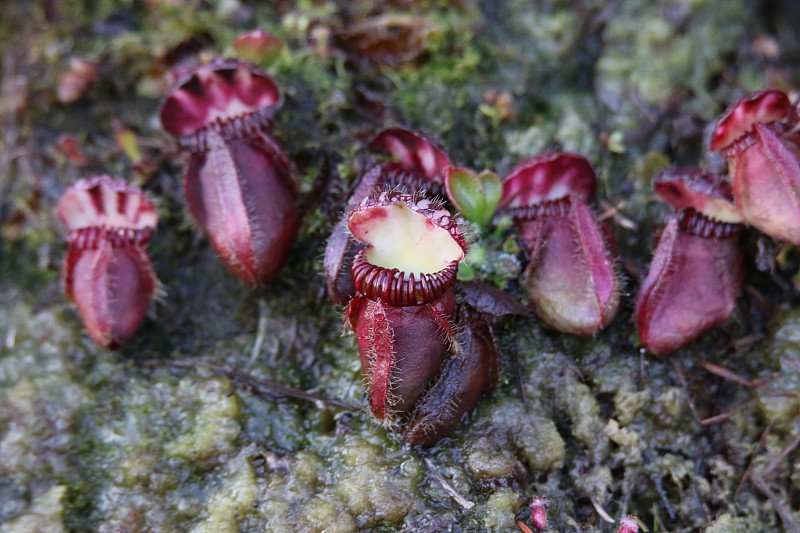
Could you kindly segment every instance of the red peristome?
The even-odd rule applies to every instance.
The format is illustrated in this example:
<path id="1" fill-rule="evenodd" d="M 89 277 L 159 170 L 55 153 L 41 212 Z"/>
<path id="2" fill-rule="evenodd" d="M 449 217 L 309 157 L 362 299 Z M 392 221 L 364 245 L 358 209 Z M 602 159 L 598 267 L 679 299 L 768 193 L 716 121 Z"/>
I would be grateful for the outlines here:
<path id="1" fill-rule="evenodd" d="M 691 218 L 683 217 L 684 225 L 676 215 L 670 215 L 656 247 L 650 269 L 640 287 L 636 302 L 636 318 L 642 343 L 646 349 L 657 355 L 664 355 L 686 346 L 708 331 L 724 322 L 734 310 L 736 301 L 741 289 L 743 274 L 743 259 L 737 245 L 738 230 L 725 237 L 704 237 L 691 233 L 693 226 L 685 226 Z"/>
<path id="2" fill-rule="evenodd" d="M 185 174 L 185 193 L 191 213 L 208 234 L 212 244 L 223 261 L 244 281 L 252 285 L 264 285 L 276 277 L 286 260 L 299 228 L 300 218 L 296 204 L 297 194 L 288 158 L 271 138 L 263 134 L 247 136 L 237 139 L 225 140 L 213 130 L 208 130 L 206 150 L 191 154 Z"/>
<path id="3" fill-rule="evenodd" d="M 221 59 L 199 67 L 188 73 L 179 81 L 166 100 L 161 110 L 160 117 L 164 129 L 171 134 L 178 137 L 193 135 L 217 122 L 228 122 L 238 117 L 247 117 L 263 125 L 269 122 L 276 106 L 280 103 L 280 92 L 271 78 L 265 73 L 254 66 L 244 62 L 228 59 Z"/>
<path id="4" fill-rule="evenodd" d="M 466 240 L 455 216 L 445 209 L 441 201 L 430 199 L 423 195 L 411 194 L 395 191 L 386 191 L 376 193 L 366 198 L 349 214 L 348 227 L 355 238 L 364 242 L 370 242 L 364 227 L 366 221 L 373 217 L 380 216 L 382 212 L 380 208 L 402 203 L 411 210 L 422 215 L 427 219 L 429 224 L 446 230 L 461 249 L 463 253 L 453 259 L 459 262 L 467 252 Z"/>
<path id="5" fill-rule="evenodd" d="M 430 274 L 418 274 L 416 278 L 413 272 L 407 276 L 397 268 L 389 269 L 376 266 L 369 263 L 365 256 L 366 249 L 362 249 L 353 260 L 351 271 L 355 287 L 361 294 L 373 300 L 382 299 L 392 305 L 401 306 L 418 305 L 432 301 L 449 290 L 457 274 L 458 262 L 453 260 L 444 270 Z"/>
<path id="6" fill-rule="evenodd" d="M 393 192 L 385 192 L 365 198 L 348 216 L 348 227 L 353 237 L 367 245 L 354 257 L 350 269 L 355 288 L 361 294 L 371 299 L 382 299 L 392 306 L 419 305 L 433 301 L 450 288 L 457 274 L 457 264 L 466 254 L 466 241 L 453 216 L 437 202 L 419 196 Z M 402 268 L 372 264 L 366 255 L 375 248 L 388 249 L 402 246 L 401 242 L 393 239 L 389 242 L 382 242 L 378 231 L 380 226 L 391 227 L 397 232 L 412 231 L 398 226 L 405 220 L 394 211 L 405 208 L 424 217 L 424 235 L 431 234 L 431 243 L 419 242 L 414 250 L 407 250 L 411 254 L 427 254 L 446 253 L 443 249 L 424 250 L 423 245 L 438 242 L 445 236 L 447 241 L 455 243 L 446 251 L 451 255 L 442 258 L 440 269 L 434 272 L 406 271 Z"/>
<path id="7" fill-rule="evenodd" d="M 158 222 L 157 212 L 148 198 L 136 187 L 124 180 L 103 175 L 80 179 L 69 188 L 59 201 L 57 209 L 60 220 L 68 231 L 91 227 L 117 228 L 128 230 L 153 230 Z"/>
<path id="8" fill-rule="evenodd" d="M 156 279 L 144 247 L 149 240 L 157 223 L 157 213 L 150 202 L 139 189 L 121 180 L 103 176 L 79 180 L 66 192 L 58 204 L 59 217 L 68 231 L 67 242 L 69 250 L 62 267 L 62 278 L 66 294 L 76 304 L 88 333 L 98 345 L 108 348 L 115 348 L 130 339 L 143 320 L 156 289 Z"/>
<path id="9" fill-rule="evenodd" d="M 726 110 L 717 122 L 715 130 L 710 142 L 711 151 L 716 151 L 728 149 L 748 135 L 753 133 L 756 124 L 776 124 L 778 128 L 792 127 L 796 125 L 800 119 L 794 107 L 785 93 L 777 90 L 764 90 L 744 97 L 737 101 Z"/>
<path id="10" fill-rule="evenodd" d="M 444 186 L 445 169 L 450 165 L 450 159 L 436 143 L 419 134 L 403 128 L 389 128 L 379 133 L 369 145 L 371 150 L 384 150 L 397 160 L 402 169 L 413 174 L 420 175 L 437 184 Z"/>
<path id="11" fill-rule="evenodd" d="M 732 189 L 721 177 L 707 172 L 699 168 L 673 168 L 665 171 L 656 178 L 654 185 L 655 192 L 666 202 L 677 210 L 690 209 L 721 222 L 732 223 L 741 223 L 741 217 L 732 201 Z"/>
<path id="12" fill-rule="evenodd" d="M 578 335 L 593 335 L 609 324 L 616 314 L 619 304 L 619 283 L 615 269 L 615 259 L 611 251 L 613 247 L 606 241 L 611 235 L 602 233 L 585 202 L 565 198 L 552 202 L 553 206 L 546 215 L 517 221 L 531 260 L 523 273 L 522 284 L 537 315 L 550 326 L 562 332 Z"/>
<path id="13" fill-rule="evenodd" d="M 499 206 L 504 209 L 524 208 L 569 196 L 587 202 L 593 197 L 596 189 L 596 176 L 590 164 L 584 157 L 573 154 L 548 152 L 526 160 L 518 164 L 503 181 L 503 191 Z"/>
<path id="14" fill-rule="evenodd" d="M 723 239 L 737 235 L 741 232 L 742 224 L 721 222 L 703 215 L 691 208 L 687 208 L 677 212 L 677 216 L 680 228 L 685 232 L 690 235 L 707 238 L 714 238 Z"/>

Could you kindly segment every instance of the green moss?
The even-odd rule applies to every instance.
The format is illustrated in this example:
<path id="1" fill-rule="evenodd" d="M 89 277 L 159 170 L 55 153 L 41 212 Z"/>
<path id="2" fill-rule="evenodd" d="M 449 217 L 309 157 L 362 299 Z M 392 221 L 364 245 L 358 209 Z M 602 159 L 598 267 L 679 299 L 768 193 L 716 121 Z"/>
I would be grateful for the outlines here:
<path id="1" fill-rule="evenodd" d="M 189 430 L 166 444 L 165 451 L 168 457 L 177 457 L 192 461 L 202 460 L 214 455 L 229 453 L 233 451 L 235 441 L 241 431 L 239 403 L 231 384 L 227 378 L 212 378 L 202 383 L 192 380 L 185 380 L 180 383 L 180 389 L 188 388 L 198 396 L 200 405 L 196 414 L 187 421 Z"/>
<path id="2" fill-rule="evenodd" d="M 709 525 L 706 529 L 706 533 L 735 533 L 744 530 L 740 527 L 737 527 L 734 520 L 731 515 L 726 513 L 722 515 Z"/>
<path id="3" fill-rule="evenodd" d="M 515 522 L 515 514 L 517 510 L 522 504 L 522 498 L 514 490 L 508 489 L 499 489 L 491 494 L 486 502 L 478 512 L 482 514 L 482 520 L 484 528 L 489 531 L 501 531 L 506 530 L 510 531 L 516 527 Z"/>
<path id="4" fill-rule="evenodd" d="M 252 505 L 258 495 L 255 474 L 248 460 L 248 450 L 245 449 L 229 462 L 225 472 L 217 481 L 219 485 L 216 490 L 212 489 L 203 518 L 190 529 L 194 533 L 234 533 L 240 530 L 239 525 L 246 514 L 252 512 Z"/>
<path id="5" fill-rule="evenodd" d="M 800 315 L 796 312 L 790 312 L 778 318 L 773 338 L 768 339 L 764 348 L 772 355 L 772 360 L 779 362 L 778 375 L 765 386 L 760 388 L 758 398 L 760 408 L 765 419 L 769 420 L 779 428 L 793 427 L 800 411 L 796 395 L 800 388 Z"/>
<path id="6" fill-rule="evenodd" d="M 305 524 L 298 529 L 301 531 L 318 532 L 345 533 L 354 532 L 358 530 L 354 516 L 348 512 L 342 502 L 335 498 L 331 498 L 330 495 L 313 497 L 305 505 L 302 514 L 305 520 Z"/>
<path id="7" fill-rule="evenodd" d="M 635 128 L 642 117 L 639 109 L 642 104 L 656 105 L 668 99 L 681 89 L 689 88 L 695 92 L 699 101 L 710 102 L 707 86 L 711 78 L 721 72 L 726 65 L 726 57 L 733 52 L 744 31 L 744 24 L 750 14 L 746 2 L 728 2 L 723 6 L 710 2 L 677 2 L 659 7 L 645 1 L 632 1 L 621 5 L 609 22 L 604 34 L 605 48 L 597 63 L 597 79 L 599 89 L 616 115 L 609 117 L 611 123 L 626 130 Z M 705 121 L 711 119 L 716 108 L 695 109 Z"/>
<path id="8" fill-rule="evenodd" d="M 0 515 L 11 530 L 93 530 L 442 531 L 515 530 L 514 517 L 533 493 L 551 497 L 553 530 L 576 528 L 596 518 L 591 498 L 613 515 L 632 512 L 657 529 L 759 530 L 780 528 L 772 503 L 751 483 L 739 485 L 748 466 L 763 469 L 796 438 L 799 340 L 796 311 L 787 310 L 764 324 L 765 340 L 741 348 L 735 338 L 751 333 L 750 318 L 764 314 L 762 306 L 744 298 L 737 320 L 666 362 L 641 355 L 630 315 L 638 277 L 646 270 L 653 235 L 666 211 L 650 201 L 652 176 L 668 165 L 702 163 L 700 141 L 681 142 L 685 127 L 690 139 L 736 94 L 765 86 L 765 63 L 751 53 L 753 37 L 772 31 L 747 1 L 619 2 L 610 14 L 602 1 L 391 2 L 392 13 L 408 8 L 434 29 L 417 59 L 397 67 L 368 65 L 336 48 L 336 34 L 344 25 L 388 11 L 390 3 L 307 1 L 266 4 L 209 0 L 197 3 L 82 1 L 60 2 L 8 5 L 0 22 L 0 44 L 10 75 L 27 83 L 28 107 L 3 119 L 0 214 Z M 545 329 L 531 316 L 509 319 L 497 328 L 502 370 L 498 388 L 452 435 L 428 451 L 403 447 L 393 429 L 374 424 L 366 414 L 276 397 L 214 374 L 203 366 L 209 362 L 364 407 L 362 377 L 354 337 L 342 335 L 342 311 L 322 302 L 320 261 L 327 232 L 363 162 L 364 142 L 379 128 L 400 123 L 427 131 L 441 140 L 456 164 L 505 172 L 516 162 L 544 150 L 570 150 L 587 156 L 597 168 L 602 194 L 638 226 L 630 232 L 609 219 L 629 271 L 623 311 L 610 328 L 593 339 L 572 339 Z M 230 275 L 184 213 L 179 163 L 157 121 L 168 51 L 194 34 L 211 37 L 203 57 L 228 54 L 233 37 L 260 25 L 285 42 L 279 58 L 267 67 L 286 96 L 274 129 L 295 164 L 303 194 L 324 191 L 308 212 L 289 263 L 272 287 L 253 292 Z M 131 162 L 114 144 L 114 123 L 132 128 L 158 171 L 140 181 L 158 201 L 163 222 L 149 250 L 168 295 L 122 352 L 101 352 L 86 337 L 77 314 L 60 294 L 58 263 L 63 256 L 53 205 L 67 184 L 86 172 L 105 171 L 131 177 Z M 524 262 L 509 219 L 492 228 L 473 228 L 472 274 L 522 298 L 517 279 Z M 55 103 L 56 80 L 74 54 L 100 62 L 102 78 L 74 105 Z M 750 380 L 776 372 L 775 378 L 755 390 L 710 374 L 697 362 L 709 359 Z M 800 482 L 797 461 L 792 457 L 769 481 L 788 490 L 777 497 L 788 505 Z M 62 134 L 76 135 L 92 163 L 79 168 L 54 147 Z M 789 310 L 791 299 L 767 279 L 753 275 L 747 286 Z M 429 471 L 431 467 L 475 507 L 464 509 Z M 725 421 L 699 425 L 689 404 L 703 417 L 730 412 Z M 182 369 L 146 365 L 175 359 L 198 365 Z M 501 91 L 508 98 L 509 114 L 491 101 Z M 260 320 L 266 326 L 260 350 L 253 354 Z M 322 172 L 328 166 L 337 169 L 328 185 Z M 516 391 L 518 368 L 523 398 Z"/>
<path id="9" fill-rule="evenodd" d="M 349 440 L 342 463 L 346 468 L 333 491 L 346 502 L 346 506 L 354 516 L 358 516 L 363 524 L 373 524 L 377 522 L 397 523 L 407 514 L 412 504 L 412 495 L 411 491 L 413 480 L 402 476 L 394 476 L 389 471 L 394 465 L 387 462 L 387 458 L 379 447 L 358 438 L 353 438 Z"/>
<path id="10" fill-rule="evenodd" d="M 60 533 L 66 531 L 63 522 L 63 501 L 66 491 L 66 486 L 56 485 L 34 498 L 29 508 L 22 514 L 13 520 L 6 522 L 3 529 L 9 533 L 37 533 L 41 532 Z"/>
<path id="11" fill-rule="evenodd" d="M 513 455 L 496 444 L 489 438 L 483 437 L 472 442 L 467 453 L 466 462 L 466 466 L 473 478 L 481 481 L 485 480 L 500 479 L 510 478 L 521 466 Z"/>
<path id="12" fill-rule="evenodd" d="M 551 469 L 560 467 L 563 463 L 565 452 L 565 443 L 552 420 L 536 414 L 535 411 L 527 408 L 515 400 L 508 399 L 501 403 L 497 403 L 493 406 L 492 421 L 493 425 L 498 428 L 504 428 L 512 437 L 512 442 L 518 447 L 521 457 L 532 471 L 547 471 Z"/>

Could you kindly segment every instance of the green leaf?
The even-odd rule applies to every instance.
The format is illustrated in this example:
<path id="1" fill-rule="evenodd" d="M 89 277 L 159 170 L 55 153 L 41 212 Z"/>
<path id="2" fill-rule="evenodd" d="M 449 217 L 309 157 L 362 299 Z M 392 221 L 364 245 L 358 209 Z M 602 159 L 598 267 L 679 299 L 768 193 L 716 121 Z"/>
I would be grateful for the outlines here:
<path id="1" fill-rule="evenodd" d="M 475 271 L 473 267 L 463 262 L 458 264 L 457 279 L 460 281 L 471 281 L 475 279 L 476 275 Z"/>
<path id="2" fill-rule="evenodd" d="M 484 192 L 484 211 L 488 214 L 487 223 L 492 218 L 501 199 L 503 189 L 501 179 L 494 173 L 488 170 L 484 170 L 479 176 L 482 188 Z"/>
<path id="3" fill-rule="evenodd" d="M 486 225 L 491 221 L 502 194 L 502 184 L 499 177 L 491 171 L 485 170 L 479 175 L 466 168 L 449 168 L 447 172 L 445 182 L 448 196 L 450 200 L 465 218 L 482 226 Z"/>

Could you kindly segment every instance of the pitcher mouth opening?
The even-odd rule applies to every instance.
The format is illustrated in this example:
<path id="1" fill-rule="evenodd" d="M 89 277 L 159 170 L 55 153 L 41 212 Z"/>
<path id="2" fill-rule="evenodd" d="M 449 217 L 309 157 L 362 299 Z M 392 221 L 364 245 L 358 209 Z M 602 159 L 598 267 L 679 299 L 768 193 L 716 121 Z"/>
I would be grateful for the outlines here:
<path id="1" fill-rule="evenodd" d="M 389 299 L 399 305 L 417 305 L 434 299 L 446 291 L 455 279 L 458 262 L 464 258 L 466 246 L 462 235 L 452 216 L 433 201 L 412 195 L 389 192 L 368 198 L 349 216 L 348 227 L 354 237 L 367 245 L 355 258 L 351 271 L 358 290 L 367 297 Z"/>
<path id="2" fill-rule="evenodd" d="M 166 100 L 160 112 L 160 119 L 165 130 L 178 138 L 191 136 L 216 123 L 224 124 L 234 119 L 252 115 L 261 116 L 260 121 L 269 121 L 274 110 L 280 103 L 280 91 L 269 76 L 254 66 L 235 60 L 219 60 L 197 68 L 180 81 Z"/>

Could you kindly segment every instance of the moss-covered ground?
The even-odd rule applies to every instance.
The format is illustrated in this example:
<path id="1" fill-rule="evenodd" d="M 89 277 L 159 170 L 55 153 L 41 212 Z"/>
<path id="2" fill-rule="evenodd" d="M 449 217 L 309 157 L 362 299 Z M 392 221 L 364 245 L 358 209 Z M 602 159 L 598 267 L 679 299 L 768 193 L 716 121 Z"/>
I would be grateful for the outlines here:
<path id="1" fill-rule="evenodd" d="M 606 519 L 634 513 L 648 531 L 797 531 L 800 526 L 800 314 L 795 281 L 800 255 L 750 231 L 743 241 L 749 263 L 745 289 L 733 318 L 692 346 L 661 361 L 641 351 L 632 317 L 634 295 L 649 263 L 653 238 L 667 210 L 651 198 L 651 176 L 667 165 L 699 165 L 724 171 L 724 161 L 705 150 L 708 127 L 728 104 L 746 92 L 772 86 L 797 93 L 800 11 L 792 0 L 542 0 L 383 0 L 379 2 L 316 0 L 35 0 L 5 3 L 0 11 L 2 78 L 0 138 L 0 532 L 101 531 L 518 531 L 517 519 L 531 526 L 526 505 L 534 494 L 550 498 L 550 527 L 555 531 L 616 531 Z M 595 211 L 605 214 L 618 243 L 625 280 L 622 313 L 595 339 L 571 338 L 546 329 L 532 315 L 507 319 L 497 329 L 503 371 L 497 389 L 453 435 L 429 450 L 411 449 L 367 416 L 357 351 L 352 336 L 342 335 L 342 311 L 325 301 L 321 260 L 325 240 L 365 157 L 364 145 L 380 128 L 407 125 L 437 136 L 458 165 L 506 173 L 520 159 L 553 148 L 588 156 L 602 180 Z M 228 273 L 189 217 L 184 206 L 179 153 L 157 122 L 160 102 L 169 85 L 166 73 L 177 58 L 231 56 L 235 36 L 260 26 L 284 42 L 279 56 L 261 61 L 285 93 L 275 130 L 297 168 L 303 193 L 304 223 L 289 263 L 276 283 L 256 292 Z M 157 203 L 162 220 L 149 251 L 165 292 L 134 340 L 119 351 L 101 351 L 87 338 L 78 315 L 60 291 L 59 266 L 65 252 L 53 205 L 77 177 L 98 173 L 124 176 L 142 186 Z M 523 299 L 516 277 L 522 265 L 509 226 L 473 231 L 472 273 Z M 253 380 L 271 380 L 318 396 L 316 402 L 287 397 Z M 95 64 L 95 75 L 82 79 L 76 57 Z"/>

